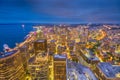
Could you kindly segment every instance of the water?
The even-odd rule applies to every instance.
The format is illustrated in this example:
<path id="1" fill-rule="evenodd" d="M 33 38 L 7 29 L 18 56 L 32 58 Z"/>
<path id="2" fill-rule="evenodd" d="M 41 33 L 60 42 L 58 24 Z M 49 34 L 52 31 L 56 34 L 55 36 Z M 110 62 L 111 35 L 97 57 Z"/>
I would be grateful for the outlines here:
<path id="1" fill-rule="evenodd" d="M 24 41 L 24 37 L 31 31 L 33 30 L 32 24 L 23 24 L 26 26 L 22 26 L 22 24 L 0 24 L 0 51 L 3 51 L 3 45 L 5 44 L 9 44 L 7 45 L 11 48 L 14 48 L 16 43 L 19 43 Z"/>
<path id="2" fill-rule="evenodd" d="M 19 43 L 24 41 L 24 37 L 31 31 L 33 31 L 33 26 L 35 25 L 39 25 L 43 26 L 44 25 L 49 26 L 53 26 L 53 24 L 41 24 L 38 23 L 34 24 L 24 24 L 24 27 L 23 24 L 0 24 L 0 51 L 3 51 L 3 45 L 5 44 L 9 44 L 7 45 L 11 48 L 14 48 L 16 43 Z M 75 25 L 71 25 L 73 26 L 77 26 L 79 24 Z M 94 26 L 98 26 L 96 25 L 91 25 Z"/>

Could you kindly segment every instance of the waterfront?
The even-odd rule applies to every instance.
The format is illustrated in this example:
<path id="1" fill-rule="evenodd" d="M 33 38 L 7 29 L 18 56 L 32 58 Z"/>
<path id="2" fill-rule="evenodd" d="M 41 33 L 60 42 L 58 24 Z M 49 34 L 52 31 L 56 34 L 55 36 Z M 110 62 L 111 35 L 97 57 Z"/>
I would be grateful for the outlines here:
<path id="1" fill-rule="evenodd" d="M 0 41 L 0 51 L 3 51 L 3 46 L 5 43 L 6 45 L 7 43 L 10 48 L 14 48 L 16 43 L 19 43 L 24 41 L 24 37 L 31 31 L 33 30 L 32 25 L 33 24 L 25 24 L 24 28 L 23 26 L 22 28 L 22 24 L 0 24 L 0 38 L 1 36 Z"/>
<path id="2" fill-rule="evenodd" d="M 120 26 L 114 25 L 99 25 L 95 27 L 85 24 L 87 25 L 79 25 L 75 26 L 67 25 L 52 25 L 54 26 L 46 25 L 43 26 L 39 25 L 30 27 L 33 29 L 24 36 L 27 36 L 26 38 L 24 37 L 20 44 L 18 45 L 13 49 L 11 49 L 7 47 L 5 47 L 5 52 L 0 54 L 0 67 L 2 74 L 0 75 L 0 79 L 3 80 L 7 80 L 9 79 L 14 80 L 18 79 L 19 80 L 58 80 L 56 79 L 63 80 L 67 80 L 65 79 L 74 80 L 101 80 L 108 80 L 109 78 L 112 80 L 118 80 L 120 79 L 119 75 L 120 71 L 120 65 L 119 61 L 120 61 L 119 53 L 120 53 L 119 49 L 120 49 L 119 41 L 120 35 L 119 37 L 120 29 L 119 31 Z M 9 76 L 11 75 L 4 72 L 8 71 L 8 73 L 13 73 L 11 74 L 18 73 L 14 76 Z M 25 31 L 26 30 L 25 25 L 21 25 L 21 26 L 24 30 Z M 20 67 L 13 72 L 11 72 L 12 69 L 13 71 L 15 67 Z M 111 66 L 109 67 L 104 69 L 105 66 Z M 16 29 L 10 28 L 16 31 L 18 28 L 15 30 Z M 12 66 L 10 65 L 16 65 L 18 66 Z M 104 76 L 102 76 L 98 74 L 102 74 Z M 7 65 L 9 67 L 4 67 Z M 112 75 L 109 73 L 113 73 Z M 59 75 L 60 77 L 56 76 Z M 27 27 L 28 28 L 31 26 Z M 116 67 L 113 66 L 115 65 Z M 6 77 L 1 77 L 4 76 Z"/>

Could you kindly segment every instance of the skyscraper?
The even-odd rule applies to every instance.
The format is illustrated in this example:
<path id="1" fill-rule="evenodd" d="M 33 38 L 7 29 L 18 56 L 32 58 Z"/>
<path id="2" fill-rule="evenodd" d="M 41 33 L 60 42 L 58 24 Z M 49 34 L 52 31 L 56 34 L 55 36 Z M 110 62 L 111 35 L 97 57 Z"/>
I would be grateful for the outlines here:
<path id="1" fill-rule="evenodd" d="M 0 80 L 24 80 L 25 78 L 25 73 L 23 65 L 22 58 L 20 52 L 21 51 L 15 50 L 12 51 L 4 53 L 4 55 L 0 55 Z"/>
<path id="2" fill-rule="evenodd" d="M 66 57 L 64 56 L 59 55 L 55 55 L 54 57 L 53 66 L 54 70 L 53 68 L 54 72 L 53 70 L 54 74 L 53 72 L 54 76 L 54 80 L 66 80 L 67 79 L 66 74 Z"/>
<path id="3" fill-rule="evenodd" d="M 31 61 L 29 64 L 28 69 L 32 78 L 32 80 L 48 80 L 48 70 L 49 72 L 48 67 L 48 62 L 47 58 L 48 60 L 47 56 L 43 56 L 43 53 L 40 53 L 36 55 L 35 60 Z"/>
<path id="4" fill-rule="evenodd" d="M 47 40 L 45 39 L 40 39 L 34 42 L 34 48 L 35 54 L 41 52 L 41 51 L 45 51 L 46 53 L 47 49 Z"/>

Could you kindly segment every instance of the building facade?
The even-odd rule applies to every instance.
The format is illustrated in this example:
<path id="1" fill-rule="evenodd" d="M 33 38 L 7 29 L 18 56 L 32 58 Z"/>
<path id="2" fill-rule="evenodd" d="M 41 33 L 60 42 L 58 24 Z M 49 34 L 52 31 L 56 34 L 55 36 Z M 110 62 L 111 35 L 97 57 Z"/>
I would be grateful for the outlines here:
<path id="1" fill-rule="evenodd" d="M 31 61 L 31 63 L 29 63 L 28 67 L 29 73 L 30 71 L 30 75 L 32 78 L 32 80 L 48 80 L 48 70 L 49 72 L 48 67 L 48 62 L 47 57 L 42 57 L 42 55 L 40 52 L 39 55 L 38 53 L 35 59 L 36 60 Z"/>
<path id="2" fill-rule="evenodd" d="M 34 42 L 34 48 L 35 54 L 40 53 L 38 52 L 45 51 L 46 53 L 47 49 L 47 40 L 45 39 L 40 39 Z"/>
<path id="3" fill-rule="evenodd" d="M 55 55 L 54 57 L 53 66 L 54 70 L 53 68 L 54 72 L 53 70 L 54 74 L 53 72 L 54 78 L 54 80 L 67 80 L 66 73 L 66 58 L 64 57 L 58 56 L 60 55 Z"/>
<path id="4" fill-rule="evenodd" d="M 0 80 L 24 80 L 25 78 L 25 72 L 23 64 L 21 55 L 19 51 L 15 50 L 16 51 L 13 51 L 5 53 L 4 57 L 0 57 Z"/>

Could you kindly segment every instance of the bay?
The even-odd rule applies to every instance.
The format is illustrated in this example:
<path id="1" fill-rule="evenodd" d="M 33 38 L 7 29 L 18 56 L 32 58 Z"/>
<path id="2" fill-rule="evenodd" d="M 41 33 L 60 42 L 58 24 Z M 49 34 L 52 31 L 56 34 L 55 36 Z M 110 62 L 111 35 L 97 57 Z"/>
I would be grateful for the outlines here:
<path id="1" fill-rule="evenodd" d="M 24 27 L 23 24 L 0 24 L 0 51 L 3 51 L 3 45 L 6 44 L 11 48 L 13 48 L 17 45 L 14 44 L 19 43 L 20 43 L 24 41 L 24 37 L 28 34 L 29 34 L 30 31 L 33 31 L 33 24 L 24 24 Z"/>

